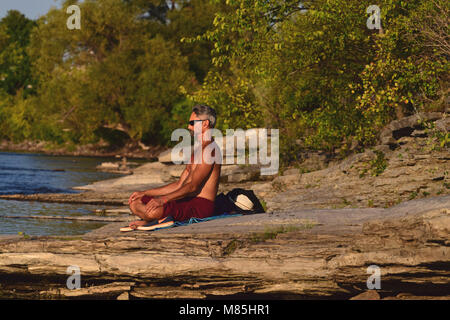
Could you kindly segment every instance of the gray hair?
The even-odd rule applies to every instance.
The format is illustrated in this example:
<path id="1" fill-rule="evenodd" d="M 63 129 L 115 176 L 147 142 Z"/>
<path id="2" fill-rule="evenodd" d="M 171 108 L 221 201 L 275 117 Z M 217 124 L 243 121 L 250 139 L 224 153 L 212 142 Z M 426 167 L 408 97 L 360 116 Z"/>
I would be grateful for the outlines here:
<path id="1" fill-rule="evenodd" d="M 216 123 L 216 111 L 212 108 L 206 105 L 202 105 L 198 104 L 200 105 L 196 105 L 192 108 L 192 112 L 193 112 L 198 116 L 203 115 L 207 115 L 207 118 L 204 120 L 209 120 L 209 124 L 211 128 L 215 128 L 214 127 Z"/>

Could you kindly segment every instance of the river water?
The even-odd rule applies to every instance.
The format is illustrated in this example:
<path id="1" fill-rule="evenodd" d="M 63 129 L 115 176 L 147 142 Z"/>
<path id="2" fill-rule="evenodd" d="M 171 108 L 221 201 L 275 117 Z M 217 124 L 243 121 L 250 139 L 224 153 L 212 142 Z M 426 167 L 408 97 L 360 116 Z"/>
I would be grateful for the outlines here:
<path id="1" fill-rule="evenodd" d="M 0 152 L 0 194 L 68 193 L 79 193 L 71 187 L 85 185 L 95 181 L 118 177 L 122 175 L 97 171 L 95 167 L 102 162 L 118 160 L 113 158 L 86 157 L 54 156 L 41 154 Z M 91 205 L 48 203 L 30 201 L 0 200 L 0 235 L 21 233 L 27 235 L 79 235 L 104 225 L 104 223 L 63 220 L 4 218 L 6 216 L 51 215 L 73 216 L 88 215 L 94 215 L 93 210 L 107 208 Z"/>

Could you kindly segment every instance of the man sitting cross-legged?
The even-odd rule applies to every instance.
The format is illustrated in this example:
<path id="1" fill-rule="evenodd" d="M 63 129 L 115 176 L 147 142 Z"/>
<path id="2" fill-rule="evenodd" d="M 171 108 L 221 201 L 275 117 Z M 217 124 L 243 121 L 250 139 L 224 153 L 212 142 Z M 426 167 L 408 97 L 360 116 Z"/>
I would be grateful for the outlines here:
<path id="1" fill-rule="evenodd" d="M 196 105 L 191 114 L 188 128 L 190 131 L 191 135 L 197 134 L 197 140 L 203 142 L 196 147 L 201 157 L 201 161 L 194 161 L 195 148 L 192 153 L 191 160 L 182 173 L 178 181 L 169 184 L 164 186 L 144 191 L 138 191 L 133 193 L 129 199 L 129 203 L 132 213 L 144 220 L 133 221 L 129 225 L 131 230 L 149 223 L 150 221 L 159 220 L 168 216 L 172 216 L 175 221 L 183 221 L 193 217 L 200 218 L 204 218 L 212 216 L 214 212 L 214 203 L 218 188 L 221 166 L 221 162 L 208 160 L 215 156 L 214 151 L 221 151 L 217 148 L 213 148 L 211 154 L 204 152 L 206 147 L 211 143 L 215 142 L 204 137 L 207 130 L 214 127 L 216 120 L 216 115 L 214 109 L 204 105 Z"/>

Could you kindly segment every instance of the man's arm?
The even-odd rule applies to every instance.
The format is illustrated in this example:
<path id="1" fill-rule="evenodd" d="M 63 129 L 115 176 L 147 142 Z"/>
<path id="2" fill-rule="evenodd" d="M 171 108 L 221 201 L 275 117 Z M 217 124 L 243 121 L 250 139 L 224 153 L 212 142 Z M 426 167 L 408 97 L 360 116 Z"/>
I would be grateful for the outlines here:
<path id="1" fill-rule="evenodd" d="M 147 204 L 145 208 L 146 215 L 150 215 L 152 211 L 162 206 L 166 203 L 170 201 L 177 200 L 188 196 L 197 194 L 201 191 L 202 187 L 206 181 L 211 172 L 213 168 L 214 164 L 207 164 L 203 163 L 201 164 L 193 165 L 188 171 L 189 173 L 181 186 L 176 190 L 174 192 L 151 199 Z"/>
<path id="2" fill-rule="evenodd" d="M 182 173 L 179 180 L 158 188 L 150 189 L 143 191 L 139 191 L 132 193 L 129 199 L 128 203 L 131 205 L 132 202 L 138 199 L 143 197 L 144 195 L 151 196 L 159 196 L 167 194 L 172 192 L 176 190 L 181 186 L 188 175 L 189 173 L 187 165 L 186 167 Z"/>
<path id="3" fill-rule="evenodd" d="M 164 186 L 144 191 L 144 194 L 148 196 L 158 196 L 165 195 L 171 193 L 175 191 L 181 186 L 182 186 L 184 181 L 185 181 L 189 174 L 189 172 L 186 165 L 186 167 L 182 173 L 178 181 L 176 181 Z"/>
<path id="4" fill-rule="evenodd" d="M 188 170 L 188 174 L 183 183 L 178 189 L 171 193 L 154 198 L 147 203 L 146 208 L 146 213 L 148 214 L 157 208 L 163 206 L 163 204 L 167 202 L 184 198 L 188 196 L 194 195 L 199 193 L 211 172 L 213 168 L 214 164 L 209 164 L 203 163 L 194 165 Z"/>

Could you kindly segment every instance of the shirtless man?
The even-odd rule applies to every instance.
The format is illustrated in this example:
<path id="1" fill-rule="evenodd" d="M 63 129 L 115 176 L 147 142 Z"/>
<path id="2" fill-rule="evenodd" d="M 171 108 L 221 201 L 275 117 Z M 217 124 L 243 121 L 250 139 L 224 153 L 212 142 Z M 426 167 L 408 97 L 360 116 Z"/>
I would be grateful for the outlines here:
<path id="1" fill-rule="evenodd" d="M 143 191 L 134 192 L 129 199 L 129 203 L 132 213 L 144 220 L 133 221 L 129 225 L 130 229 L 135 229 L 139 226 L 145 225 L 150 221 L 167 217 L 169 215 L 173 217 L 175 221 L 181 221 L 186 220 L 192 217 L 203 218 L 212 216 L 214 211 L 214 202 L 218 189 L 221 167 L 221 163 L 209 161 L 205 161 L 207 152 L 203 152 L 206 146 L 211 143 L 215 144 L 214 140 L 206 140 L 205 133 L 208 129 L 215 127 L 216 115 L 214 109 L 204 105 L 198 105 L 193 108 L 191 115 L 188 128 L 193 137 L 194 133 L 198 133 L 198 141 L 202 141 L 201 148 L 201 163 L 194 163 L 194 152 L 192 153 L 191 160 L 182 173 L 179 180 L 164 186 Z"/>

